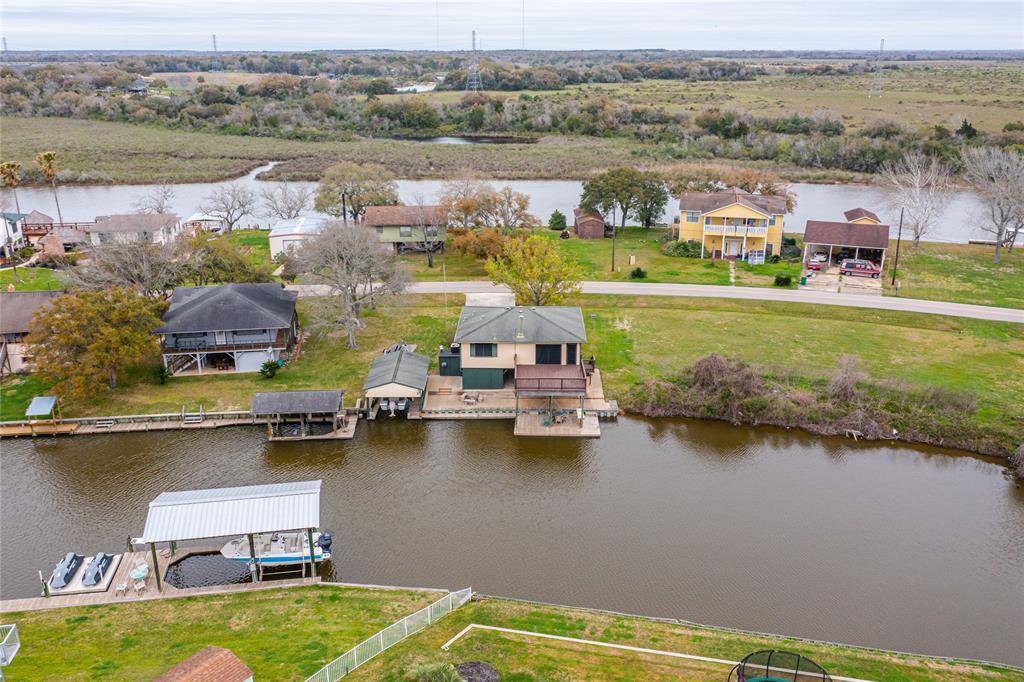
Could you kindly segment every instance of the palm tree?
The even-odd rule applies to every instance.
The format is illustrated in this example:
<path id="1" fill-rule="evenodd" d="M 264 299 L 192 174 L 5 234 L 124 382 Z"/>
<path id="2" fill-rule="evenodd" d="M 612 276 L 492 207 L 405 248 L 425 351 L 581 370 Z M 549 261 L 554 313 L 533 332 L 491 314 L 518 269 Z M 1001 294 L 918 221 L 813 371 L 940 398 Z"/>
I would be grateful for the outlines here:
<path id="1" fill-rule="evenodd" d="M 17 186 L 20 184 L 21 176 L 20 172 L 21 164 L 17 162 L 4 162 L 0 164 L 0 178 L 4 187 L 11 190 L 14 197 L 17 212 L 20 213 L 20 206 L 16 191 Z"/>
<path id="2" fill-rule="evenodd" d="M 58 214 L 58 221 L 63 224 L 62 216 L 57 193 L 57 185 L 56 178 L 57 174 L 61 169 L 56 153 L 52 151 L 44 151 L 37 154 L 35 158 L 35 163 L 44 176 L 51 185 Z"/>

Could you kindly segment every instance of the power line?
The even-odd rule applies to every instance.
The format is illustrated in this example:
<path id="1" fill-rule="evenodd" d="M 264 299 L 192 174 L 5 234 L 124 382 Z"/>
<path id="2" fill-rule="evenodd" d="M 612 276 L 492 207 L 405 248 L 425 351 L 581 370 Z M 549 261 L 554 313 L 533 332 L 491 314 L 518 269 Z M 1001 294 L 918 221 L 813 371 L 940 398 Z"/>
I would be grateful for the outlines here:
<path id="1" fill-rule="evenodd" d="M 869 92 L 869 98 L 878 97 L 882 97 L 882 63 L 885 41 L 883 37 L 880 43 L 880 47 L 876 58 L 874 75 Z"/>

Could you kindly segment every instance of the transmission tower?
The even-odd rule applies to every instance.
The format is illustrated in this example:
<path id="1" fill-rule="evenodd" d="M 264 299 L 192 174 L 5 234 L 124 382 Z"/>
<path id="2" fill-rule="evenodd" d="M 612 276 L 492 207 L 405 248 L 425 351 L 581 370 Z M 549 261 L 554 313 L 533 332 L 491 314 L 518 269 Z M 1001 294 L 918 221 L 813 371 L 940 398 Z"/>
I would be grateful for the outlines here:
<path id="1" fill-rule="evenodd" d="M 218 51 L 217 38 L 216 34 L 211 34 L 213 56 L 211 66 L 211 70 L 216 71 L 221 71 L 223 68 L 219 60 L 219 55 Z"/>
<path id="2" fill-rule="evenodd" d="M 2 37 L 2 55 L 5 60 L 8 56 L 8 48 L 7 41 L 6 37 Z"/>
<path id="3" fill-rule="evenodd" d="M 483 88 L 480 75 L 477 51 L 476 34 L 475 29 L 472 32 L 472 49 L 467 67 L 466 86 L 466 91 L 479 91 Z"/>
<path id="4" fill-rule="evenodd" d="M 869 92 L 869 98 L 882 97 L 882 62 L 884 50 L 885 39 L 881 38 L 880 46 L 875 63 L 875 71 Z"/>

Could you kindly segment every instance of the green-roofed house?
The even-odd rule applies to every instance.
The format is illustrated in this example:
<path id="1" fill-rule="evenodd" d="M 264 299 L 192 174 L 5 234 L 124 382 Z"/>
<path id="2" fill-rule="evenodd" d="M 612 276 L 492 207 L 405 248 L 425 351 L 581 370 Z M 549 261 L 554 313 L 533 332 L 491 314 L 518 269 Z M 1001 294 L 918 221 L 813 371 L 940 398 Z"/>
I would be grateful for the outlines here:
<path id="1" fill-rule="evenodd" d="M 463 390 L 502 389 L 507 378 L 514 379 L 517 394 L 548 395 L 566 390 L 572 393 L 585 393 L 586 383 L 581 348 L 586 341 L 586 333 L 581 308 L 569 306 L 538 306 L 482 307 L 468 306 L 462 309 L 452 348 L 442 353 L 442 360 L 449 374 L 461 373 Z"/>
<path id="2" fill-rule="evenodd" d="M 0 255 L 4 258 L 11 258 L 17 250 L 26 245 L 23 228 L 24 220 L 27 214 L 12 212 L 2 212 L 0 215 L 2 218 L 2 226 L 0 234 Z"/>

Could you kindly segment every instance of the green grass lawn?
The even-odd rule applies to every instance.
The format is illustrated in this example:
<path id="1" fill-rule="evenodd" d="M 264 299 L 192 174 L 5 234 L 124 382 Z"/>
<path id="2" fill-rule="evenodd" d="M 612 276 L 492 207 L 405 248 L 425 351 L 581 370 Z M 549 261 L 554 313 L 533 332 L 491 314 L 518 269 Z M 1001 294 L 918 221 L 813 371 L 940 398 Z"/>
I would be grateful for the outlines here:
<path id="1" fill-rule="evenodd" d="M 994 251 L 992 247 L 977 245 L 924 242 L 916 250 L 910 242 L 904 242 L 901 247 L 897 277 L 900 286 L 898 294 L 903 297 L 938 300 L 1015 308 L 1024 308 L 1024 248 L 1017 247 L 1012 253 L 1003 252 L 1001 265 L 994 264 Z M 895 252 L 895 241 L 891 241 L 888 254 L 884 284 L 886 294 L 893 295 L 897 293 L 890 283 Z"/>
<path id="2" fill-rule="evenodd" d="M 269 230 L 247 230 L 236 229 L 223 237 L 235 244 L 245 251 L 251 263 L 258 266 L 265 266 L 273 269 L 277 268 L 270 260 L 269 239 Z"/>
<path id="3" fill-rule="evenodd" d="M 572 680 L 615 681 L 690 681 L 726 680 L 730 669 L 728 665 L 697 662 L 508 634 L 475 630 L 455 643 L 446 653 L 440 647 L 469 623 L 473 623 L 737 661 L 750 652 L 770 648 L 780 648 L 799 652 L 822 664 L 830 673 L 886 682 L 964 681 L 1021 681 L 1021 673 L 973 664 L 942 662 L 880 651 L 816 644 L 797 640 L 756 636 L 581 610 L 519 603 L 498 599 L 486 599 L 468 604 L 356 670 L 350 677 L 354 682 L 374 680 L 405 682 L 415 666 L 436 662 L 483 661 L 496 667 L 504 680 L 519 682 L 558 682 Z"/>
<path id="4" fill-rule="evenodd" d="M 17 267 L 18 278 L 16 280 L 14 269 L 10 268 L 0 271 L 0 290 L 7 291 L 8 286 L 13 284 L 16 290 L 20 291 L 35 290 L 45 290 L 49 289 L 58 290 L 64 286 L 57 271 L 48 268 L 30 267 Z"/>
<path id="5" fill-rule="evenodd" d="M 302 680 L 338 655 L 380 629 L 436 600 L 437 594 L 418 592 L 316 586 L 180 599 L 104 605 L 4 614 L 3 622 L 18 624 L 22 647 L 5 672 L 10 680 L 150 680 L 209 644 L 229 648 L 252 669 L 256 680 Z"/>

